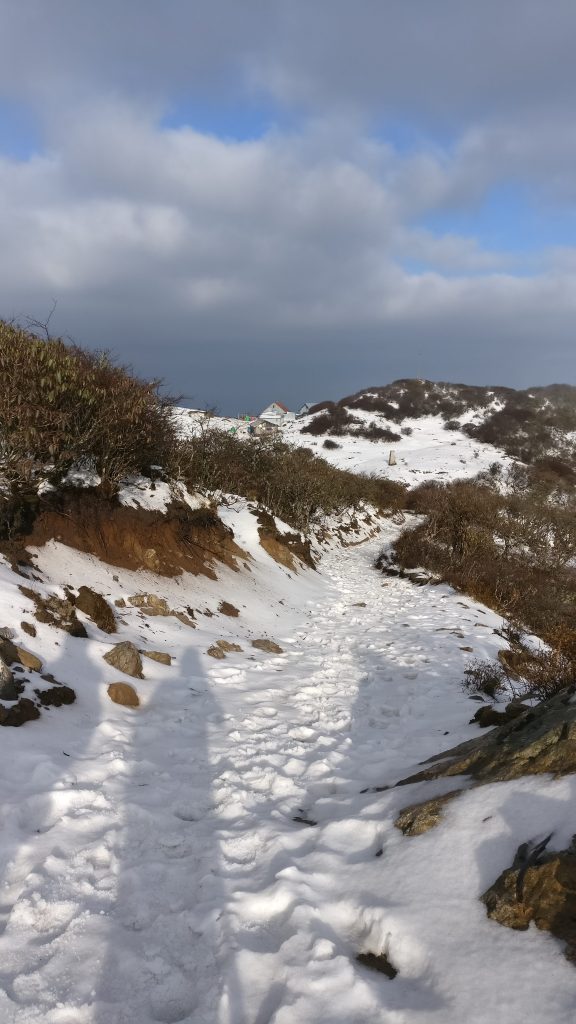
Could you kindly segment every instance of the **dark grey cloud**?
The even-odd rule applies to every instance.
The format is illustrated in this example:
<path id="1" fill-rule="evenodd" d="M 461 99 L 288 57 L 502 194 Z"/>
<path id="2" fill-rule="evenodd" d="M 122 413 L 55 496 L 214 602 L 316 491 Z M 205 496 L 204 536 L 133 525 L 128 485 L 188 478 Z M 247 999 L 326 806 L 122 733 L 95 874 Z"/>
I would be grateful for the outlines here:
<path id="1" fill-rule="evenodd" d="M 29 160 L 0 159 L 0 273 L 3 314 L 43 317 L 57 298 L 53 328 L 91 346 L 110 347 L 144 374 L 165 377 L 171 390 L 189 395 L 191 401 L 235 411 L 239 403 L 254 408 L 274 397 L 294 403 L 410 375 L 517 384 L 576 379 L 571 333 L 575 309 L 576 241 L 524 255 L 513 245 L 495 253 L 478 239 L 448 231 L 440 237 L 425 226 L 426 217 L 474 207 L 499 182 L 519 182 L 567 210 L 574 199 L 576 136 L 571 109 L 576 81 L 571 52 L 576 8 L 563 0 L 465 3 L 460 0 L 371 0 L 279 3 L 262 0 L 212 0 L 208 3 L 90 0 L 0 1 L 5 59 L 0 67 L 0 94 L 32 106 L 43 127 L 44 148 Z M 208 98 L 213 102 L 279 103 L 277 127 L 255 141 L 225 140 L 189 128 L 167 129 L 161 119 L 171 105 Z M 406 152 L 372 131 L 376 122 L 387 117 L 422 125 L 422 135 Z M 441 122 L 450 129 L 450 144 L 434 133 Z"/>

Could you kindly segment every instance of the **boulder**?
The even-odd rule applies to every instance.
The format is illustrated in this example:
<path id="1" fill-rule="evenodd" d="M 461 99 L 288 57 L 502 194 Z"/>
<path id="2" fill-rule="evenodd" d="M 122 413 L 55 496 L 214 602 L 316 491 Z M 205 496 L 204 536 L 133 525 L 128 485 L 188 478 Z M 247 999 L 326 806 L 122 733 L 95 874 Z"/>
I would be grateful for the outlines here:
<path id="1" fill-rule="evenodd" d="M 532 921 L 539 929 L 547 931 L 567 944 L 565 951 L 569 959 L 576 962 L 576 845 L 573 840 L 572 845 L 566 851 L 545 853 L 541 848 L 547 844 L 545 840 L 537 846 L 525 843 L 520 846 L 513 863 L 482 896 L 489 917 L 507 927 L 518 930 L 527 930 Z"/>
<path id="2" fill-rule="evenodd" d="M 15 630 L 10 627 L 0 627 L 0 639 L 11 640 L 15 638 L 16 634 Z"/>
<path id="3" fill-rule="evenodd" d="M 113 667 L 126 674 L 136 678 L 143 678 L 143 670 L 142 661 L 140 653 L 134 644 L 128 640 L 115 645 L 113 648 L 104 655 L 104 660 Z"/>
<path id="4" fill-rule="evenodd" d="M 20 625 L 22 630 L 27 634 L 32 637 L 36 637 L 37 633 L 36 627 L 33 624 L 26 621 L 22 621 Z"/>
<path id="5" fill-rule="evenodd" d="M 42 661 L 35 655 L 20 646 L 17 646 L 18 662 L 30 671 L 42 672 Z"/>
<path id="6" fill-rule="evenodd" d="M 284 653 L 282 648 L 278 644 L 271 640 L 266 638 L 252 640 L 252 647 L 265 652 L 277 654 Z"/>
<path id="7" fill-rule="evenodd" d="M 75 601 L 76 608 L 83 612 L 103 631 L 109 634 L 117 632 L 115 615 L 111 607 L 102 595 L 85 586 L 81 586 Z"/>
<path id="8" fill-rule="evenodd" d="M 136 691 L 132 685 L 122 682 L 117 682 L 109 685 L 107 689 L 107 693 L 113 702 L 126 707 L 130 707 L 134 708 L 138 707 L 140 703 L 138 695 Z"/>

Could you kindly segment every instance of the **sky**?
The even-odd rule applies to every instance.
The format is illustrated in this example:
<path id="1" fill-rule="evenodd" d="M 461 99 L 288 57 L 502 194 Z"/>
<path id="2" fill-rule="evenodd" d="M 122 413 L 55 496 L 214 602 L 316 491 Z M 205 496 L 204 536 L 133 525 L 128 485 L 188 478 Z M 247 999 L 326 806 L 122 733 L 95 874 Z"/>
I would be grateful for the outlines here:
<path id="1" fill-rule="evenodd" d="M 576 117 L 576 5 L 570 0 L 213 0 L 0 0 L 0 317 L 45 320 L 56 303 L 49 330 L 88 347 L 109 349 L 144 378 L 164 378 L 167 390 L 191 406 L 252 413 L 275 399 L 295 407 L 407 376 L 522 387 L 560 381 L 576 384 Z"/>

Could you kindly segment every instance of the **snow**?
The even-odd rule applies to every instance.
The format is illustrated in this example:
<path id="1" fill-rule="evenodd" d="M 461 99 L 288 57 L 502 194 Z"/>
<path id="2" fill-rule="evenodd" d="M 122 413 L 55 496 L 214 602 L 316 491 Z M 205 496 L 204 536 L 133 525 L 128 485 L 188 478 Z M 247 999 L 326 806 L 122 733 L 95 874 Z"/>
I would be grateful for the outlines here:
<path id="1" fill-rule="evenodd" d="M 479 442 L 458 431 L 447 431 L 441 416 L 426 416 L 404 420 L 400 426 L 380 415 L 353 408 L 353 415 L 364 422 L 388 429 L 397 434 L 408 427 L 412 432 L 409 436 L 402 434 L 399 441 L 373 441 L 351 434 L 336 436 L 301 433 L 302 427 L 314 417 L 283 425 L 282 436 L 287 442 L 307 447 L 337 468 L 363 474 L 383 477 L 415 486 L 427 479 L 439 479 L 446 482 L 458 478 L 469 478 L 489 469 L 497 461 L 506 469 L 513 461 L 501 450 L 492 445 Z M 325 439 L 337 442 L 339 449 L 323 448 Z M 396 455 L 396 466 L 387 465 L 391 450 Z"/>
<path id="2" fill-rule="evenodd" d="M 112 600 L 147 591 L 166 598 L 171 608 L 194 606 L 196 630 L 170 617 L 146 618 L 138 608 L 119 608 L 119 635 L 107 636 L 86 619 L 87 641 L 39 624 L 37 638 L 22 637 L 20 621 L 30 619 L 31 603 L 17 588 L 25 581 L 1 563 L 0 625 L 11 626 L 61 682 L 74 686 L 79 699 L 72 707 L 44 711 L 39 721 L 0 732 L 1 1024 L 365 1024 L 372 1021 L 387 1024 L 572 1024 L 576 997 L 576 975 L 555 939 L 535 929 L 516 933 L 489 921 L 478 897 L 510 862 L 519 843 L 553 830 L 550 848 L 564 848 L 576 827 L 576 782 L 542 776 L 470 789 L 448 806 L 443 823 L 426 835 L 405 838 L 392 824 L 402 806 L 453 789 L 453 778 L 375 792 L 414 772 L 423 759 L 479 733 L 468 721 L 477 706 L 459 688 L 468 657 L 493 657 L 501 644 L 498 615 L 442 586 L 417 587 L 404 580 L 384 577 L 371 566 L 397 529 L 389 523 L 380 537 L 347 549 L 328 544 L 318 571 L 288 572 L 258 545 L 255 519 L 245 502 L 220 510 L 250 558 L 238 573 L 221 566 L 216 580 L 186 575 L 171 579 L 119 569 L 53 542 L 35 552 L 35 588 L 62 594 L 64 585 L 88 584 Z M 175 656 L 171 667 L 145 659 L 145 680 L 133 680 L 143 704 L 136 712 L 110 703 L 105 687 L 120 676 L 101 658 L 113 642 L 125 640 Z M 400 974 L 392 981 L 355 962 L 358 951 L 385 952 Z M 217 662 L 204 652 L 220 637 L 244 648 Z M 265 635 L 280 643 L 284 653 L 273 656 L 252 648 L 251 640 Z M 237 619 L 217 614 L 223 597 L 241 610 Z"/>

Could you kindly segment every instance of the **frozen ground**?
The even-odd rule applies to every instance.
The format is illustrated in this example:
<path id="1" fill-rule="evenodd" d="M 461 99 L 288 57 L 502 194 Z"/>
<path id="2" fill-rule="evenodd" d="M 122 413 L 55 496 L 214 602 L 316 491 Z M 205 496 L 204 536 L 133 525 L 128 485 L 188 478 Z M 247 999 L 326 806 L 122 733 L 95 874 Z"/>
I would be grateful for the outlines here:
<path id="1" fill-rule="evenodd" d="M 520 841 L 554 830 L 550 847 L 563 848 L 576 828 L 574 779 L 531 778 L 479 788 L 456 799 L 439 828 L 419 837 L 404 837 L 392 825 L 399 807 L 454 787 L 452 779 L 371 794 L 361 790 L 397 782 L 428 756 L 478 733 L 468 721 L 476 707 L 458 687 L 467 657 L 493 655 L 502 642 L 493 632 L 499 617 L 444 587 L 421 587 L 383 577 L 371 568 L 375 555 L 392 531 L 361 546 L 327 552 L 318 573 L 289 574 L 256 546 L 252 516 L 229 510 L 239 541 L 252 552 L 251 572 L 222 570 L 218 582 L 189 577 L 168 581 L 112 568 L 51 543 L 37 558 L 47 586 L 88 583 L 111 598 L 149 591 L 197 609 L 196 631 L 171 618 L 143 618 L 136 609 L 123 611 L 119 637 L 108 637 L 88 622 L 89 640 L 78 640 L 39 624 L 37 639 L 23 638 L 18 624 L 31 610 L 9 569 L 1 566 L 0 625 L 11 625 L 60 681 L 74 686 L 79 698 L 73 707 L 45 712 L 38 722 L 0 732 L 1 847 L 0 1021 L 4 1024 L 480 1024 L 573 1024 L 576 1001 L 576 970 L 564 960 L 558 942 L 535 929 L 516 933 L 488 920 L 478 895 L 509 865 Z M 146 679 L 135 681 L 143 705 L 136 712 L 116 706 L 106 697 L 106 684 L 120 677 L 101 658 L 113 640 L 126 640 L 176 656 L 171 668 L 146 660 Z M 356 963 L 357 952 L 384 950 L 399 972 L 393 981 Z M 204 652 L 219 637 L 239 643 L 243 651 L 216 662 Z M 272 655 L 252 649 L 250 639 L 265 636 L 276 639 L 285 653 Z M 241 609 L 238 619 L 215 614 L 223 596 Z"/>

